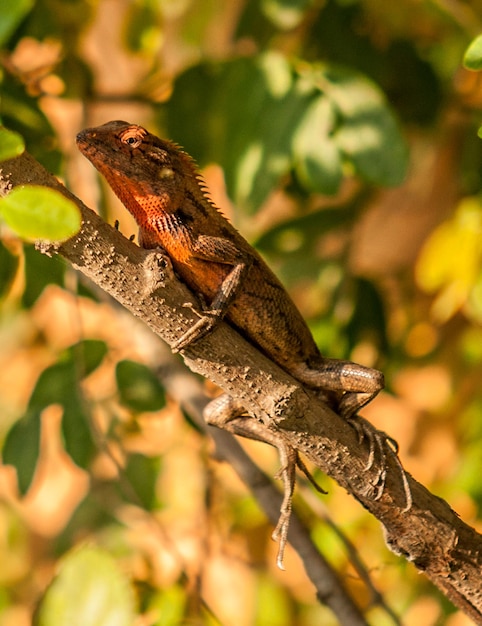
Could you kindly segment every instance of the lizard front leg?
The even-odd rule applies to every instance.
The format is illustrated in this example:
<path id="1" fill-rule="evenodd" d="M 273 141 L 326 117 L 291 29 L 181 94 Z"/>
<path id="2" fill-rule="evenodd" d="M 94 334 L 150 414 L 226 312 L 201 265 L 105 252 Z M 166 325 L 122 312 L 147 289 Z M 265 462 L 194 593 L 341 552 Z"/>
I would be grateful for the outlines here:
<path id="1" fill-rule="evenodd" d="M 243 283 L 252 264 L 252 257 L 246 252 L 238 248 L 235 244 L 224 238 L 200 235 L 192 245 L 192 258 L 227 266 L 232 266 L 232 268 L 222 281 L 216 294 L 209 307 L 205 308 L 198 314 L 200 319 L 181 337 L 171 346 L 173 352 L 178 352 L 193 343 L 199 340 L 210 332 L 224 316 Z"/>

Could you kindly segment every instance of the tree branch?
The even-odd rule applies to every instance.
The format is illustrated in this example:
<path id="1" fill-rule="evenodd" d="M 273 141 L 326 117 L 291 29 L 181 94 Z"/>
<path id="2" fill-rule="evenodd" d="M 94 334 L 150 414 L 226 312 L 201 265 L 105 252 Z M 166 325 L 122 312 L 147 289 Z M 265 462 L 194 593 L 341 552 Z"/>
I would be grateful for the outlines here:
<path id="1" fill-rule="evenodd" d="M 178 360 L 172 354 L 164 342 L 157 341 L 143 324 L 135 334 L 136 345 L 152 368 L 158 375 L 170 396 L 177 400 L 199 428 L 214 441 L 216 448 L 215 456 L 217 460 L 228 462 L 252 493 L 274 527 L 278 520 L 282 497 L 271 480 L 251 459 L 231 433 L 206 424 L 203 418 L 203 410 L 210 400 L 205 393 L 202 383 Z M 307 574 L 315 587 L 317 596 L 322 603 L 331 608 L 341 624 L 352 626 L 362 626 L 367 624 L 361 612 L 347 592 L 338 576 L 313 543 L 309 531 L 293 510 L 289 533 L 290 543 L 303 561 Z M 375 603 L 390 614 L 395 624 L 399 623 L 381 597 L 377 597 Z"/>
<path id="2" fill-rule="evenodd" d="M 222 323 L 209 336 L 185 350 L 183 355 L 188 366 L 214 382 L 225 391 L 240 399 L 251 414 L 274 429 L 280 429 L 288 442 L 347 490 L 383 524 L 387 543 L 392 550 L 410 560 L 436 584 L 450 600 L 464 611 L 477 623 L 482 624 L 482 537 L 462 521 L 448 505 L 410 477 L 409 481 L 413 502 L 409 511 L 404 511 L 406 501 L 399 466 L 390 455 L 386 458 L 387 478 L 382 494 L 378 493 L 380 475 L 376 464 L 369 469 L 366 446 L 360 444 L 355 429 L 320 402 L 314 393 L 305 388 L 261 354 L 226 324 Z M 147 324 L 170 345 L 197 320 L 196 315 L 182 304 L 197 300 L 175 277 L 168 260 L 158 252 L 143 250 L 130 242 L 79 201 L 52 177 L 29 155 L 2 163 L 2 168 L 13 186 L 30 183 L 54 187 L 72 199 L 82 211 L 83 225 L 77 236 L 58 246 L 44 245 L 43 250 L 49 253 L 57 252 Z"/>

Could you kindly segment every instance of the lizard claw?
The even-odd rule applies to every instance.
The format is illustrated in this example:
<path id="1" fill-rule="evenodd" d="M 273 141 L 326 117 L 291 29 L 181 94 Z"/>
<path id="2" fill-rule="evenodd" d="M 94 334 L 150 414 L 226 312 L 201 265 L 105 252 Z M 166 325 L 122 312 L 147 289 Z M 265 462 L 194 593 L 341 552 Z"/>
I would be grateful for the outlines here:
<path id="1" fill-rule="evenodd" d="M 177 353 L 206 336 L 214 327 L 219 319 L 214 316 L 204 315 L 199 317 L 201 318 L 177 340 L 171 346 L 173 353 Z M 199 315 L 199 311 L 195 313 Z"/>
<path id="2" fill-rule="evenodd" d="M 361 416 L 357 415 L 350 422 L 357 432 L 360 444 L 366 439 L 368 441 L 369 449 L 368 461 L 365 469 L 370 470 L 374 465 L 377 459 L 380 465 L 376 480 L 374 484 L 377 490 L 375 500 L 379 500 L 382 496 L 385 489 L 387 472 L 387 456 L 390 455 L 395 462 L 400 472 L 405 500 L 405 505 L 403 512 L 409 511 L 412 505 L 413 500 L 411 490 L 406 473 L 398 456 L 398 443 L 390 436 L 374 427 Z"/>

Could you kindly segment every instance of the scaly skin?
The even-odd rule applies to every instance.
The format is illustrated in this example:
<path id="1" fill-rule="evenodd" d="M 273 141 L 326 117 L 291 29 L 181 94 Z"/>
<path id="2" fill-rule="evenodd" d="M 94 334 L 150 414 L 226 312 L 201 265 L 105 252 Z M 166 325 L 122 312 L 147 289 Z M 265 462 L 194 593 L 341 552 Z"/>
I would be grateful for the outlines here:
<path id="1" fill-rule="evenodd" d="M 303 318 L 282 285 L 260 256 L 225 218 L 207 197 L 202 179 L 196 171 L 192 159 L 175 144 L 158 138 L 139 126 L 120 121 L 113 121 L 98 127 L 84 130 L 76 138 L 80 150 L 104 176 L 116 194 L 134 217 L 139 227 L 139 243 L 146 248 L 161 247 L 169 256 L 177 273 L 186 284 L 210 306 L 196 325 L 175 344 L 174 348 L 180 350 L 205 335 L 223 317 L 270 358 L 302 383 L 324 391 L 342 417 L 349 417 L 376 395 L 383 386 L 383 376 L 380 372 L 354 363 L 325 358 L 321 355 Z"/>
<path id="2" fill-rule="evenodd" d="M 158 138 L 139 126 L 120 121 L 113 121 L 98 127 L 84 130 L 77 137 L 78 148 L 104 176 L 116 194 L 134 217 L 139 227 L 139 243 L 146 248 L 162 248 L 169 256 L 177 274 L 203 302 L 209 305 L 200 315 L 200 320 L 171 347 L 177 351 L 202 338 L 223 317 L 249 341 L 300 382 L 314 388 L 342 417 L 350 418 L 383 388 L 383 375 L 378 371 L 351 362 L 325 358 L 321 355 L 302 316 L 281 284 L 259 255 L 222 215 L 207 197 L 202 179 L 196 171 L 192 159 L 175 144 Z M 295 450 L 280 433 L 255 420 L 242 418 L 247 413 L 239 401 L 225 394 L 210 403 L 205 411 L 206 421 L 239 435 L 263 441 L 278 448 L 282 464 L 281 475 L 284 485 L 284 497 L 279 520 L 273 535 L 279 542 L 277 565 L 282 568 L 294 490 L 296 465 L 306 471 Z M 378 449 L 381 460 L 381 496 L 384 484 L 386 448 L 391 449 L 384 434 L 371 431 L 356 419 L 353 423 L 362 439 L 367 436 L 372 450 Z M 373 465 L 372 452 L 366 469 Z"/>

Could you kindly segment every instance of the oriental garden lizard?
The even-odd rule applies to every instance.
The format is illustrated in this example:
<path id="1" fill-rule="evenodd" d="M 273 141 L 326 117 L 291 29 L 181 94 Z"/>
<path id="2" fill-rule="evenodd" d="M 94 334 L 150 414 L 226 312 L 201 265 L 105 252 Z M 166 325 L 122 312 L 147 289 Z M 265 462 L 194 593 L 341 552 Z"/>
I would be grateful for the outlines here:
<path id="1" fill-rule="evenodd" d="M 350 419 L 384 387 L 382 372 L 351 362 L 322 357 L 305 321 L 282 285 L 260 256 L 225 218 L 207 196 L 203 181 L 190 156 L 173 143 L 156 137 L 140 126 L 120 121 L 112 121 L 101 126 L 84 130 L 77 135 L 77 144 L 80 150 L 104 176 L 113 190 L 134 217 L 139 227 L 139 244 L 145 248 L 161 248 L 170 258 L 175 272 L 203 303 L 198 320 L 172 347 L 174 351 L 180 351 L 207 334 L 223 318 L 251 343 L 301 383 L 315 390 L 343 418 Z M 225 394 L 212 401 L 205 413 L 208 423 L 275 445 L 280 451 L 285 492 L 280 519 L 274 534 L 280 541 L 278 563 L 281 567 L 287 533 L 297 464 L 303 469 L 297 453 L 283 438 L 253 419 L 237 419 L 247 412 L 236 399 Z M 377 431 L 376 444 L 382 454 L 388 438 Z"/>

